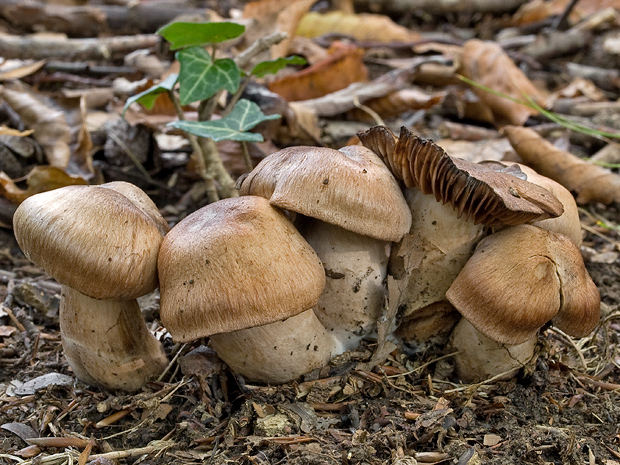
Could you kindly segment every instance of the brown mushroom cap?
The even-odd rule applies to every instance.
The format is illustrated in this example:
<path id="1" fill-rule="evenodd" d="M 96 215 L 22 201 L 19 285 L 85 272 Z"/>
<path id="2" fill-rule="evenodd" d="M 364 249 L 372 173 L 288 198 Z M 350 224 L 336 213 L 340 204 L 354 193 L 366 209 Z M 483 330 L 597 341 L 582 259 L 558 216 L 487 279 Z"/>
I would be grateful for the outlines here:
<path id="1" fill-rule="evenodd" d="M 363 146 L 350 146 L 338 150 L 316 147 L 291 147 L 272 154 L 263 160 L 240 184 L 240 195 L 256 195 L 267 198 L 273 205 L 330 223 L 359 234 L 386 241 L 398 241 L 410 228 L 411 216 L 400 188 L 390 171 L 376 154 Z"/>
<path id="2" fill-rule="evenodd" d="M 512 344 L 522 344 L 543 325 L 553 319 L 555 324 L 572 335 L 581 336 L 588 334 L 599 323 L 599 293 L 587 272 L 578 249 L 566 236 L 529 225 L 519 225 L 494 233 L 481 241 L 472 256 L 447 292 L 446 297 L 476 329 L 497 342 Z"/>
<path id="3" fill-rule="evenodd" d="M 325 277 L 322 265 L 316 254 L 283 213 L 261 197 L 247 196 L 218 201 L 200 209 L 179 222 L 165 238 L 160 250 L 159 267 L 161 294 L 161 319 L 176 341 L 188 341 L 214 334 L 230 332 L 283 320 L 314 307 L 325 285 Z"/>
<path id="4" fill-rule="evenodd" d="M 123 194 L 104 186 L 69 186 L 28 197 L 18 208 L 14 217 L 14 230 L 17 241 L 26 256 L 59 282 L 93 298 L 102 299 L 132 299 L 146 294 L 158 287 L 156 266 L 158 250 L 163 237 L 163 225 L 155 222 L 152 217 Z"/>
<path id="5" fill-rule="evenodd" d="M 498 163 L 487 166 L 448 156 L 445 151 L 431 141 L 418 137 L 403 127 L 398 138 L 386 127 L 374 127 L 358 135 L 364 145 L 370 148 L 384 159 L 396 177 L 404 182 L 407 188 L 417 187 L 425 194 L 433 194 L 438 201 L 451 204 L 458 212 L 459 216 L 472 217 L 476 224 L 481 223 L 491 226 L 514 225 L 560 216 L 563 210 L 562 205 L 548 190 L 519 178 L 520 170 L 516 165 L 508 167 Z"/>

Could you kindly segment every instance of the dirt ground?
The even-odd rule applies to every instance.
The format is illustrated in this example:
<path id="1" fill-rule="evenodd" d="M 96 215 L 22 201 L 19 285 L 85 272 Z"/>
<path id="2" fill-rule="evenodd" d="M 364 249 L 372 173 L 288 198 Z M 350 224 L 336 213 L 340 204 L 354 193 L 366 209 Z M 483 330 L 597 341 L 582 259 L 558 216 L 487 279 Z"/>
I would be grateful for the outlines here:
<path id="1" fill-rule="evenodd" d="M 247 384 L 233 376 L 209 348 L 199 342 L 183 346 L 164 341 L 173 362 L 163 378 L 134 395 L 105 392 L 59 376 L 72 374 L 63 357 L 58 329 L 58 286 L 23 257 L 10 231 L 0 230 L 0 295 L 21 330 L 0 336 L 0 452 L 0 463 L 72 463 L 86 446 L 96 464 L 120 463 L 377 464 L 443 463 L 448 464 L 612 464 L 620 462 L 620 409 L 617 391 L 620 387 L 618 345 L 620 341 L 620 263 L 598 263 L 585 257 L 588 268 L 601 293 L 604 311 L 599 329 L 591 337 L 573 341 L 552 328 L 541 333 L 540 354 L 534 367 L 509 381 L 464 386 L 453 381 L 451 359 L 442 347 L 432 347 L 421 353 L 394 351 L 385 363 L 370 372 L 357 368 L 372 354 L 372 340 L 361 351 L 338 357 L 329 367 L 301 382 L 274 387 Z M 618 241 L 618 232 L 601 236 L 584 214 L 584 224 L 589 230 L 585 243 L 593 260 L 606 261 L 602 252 Z M 142 301 L 148 321 L 157 316 L 156 295 Z M 597 213 L 618 225 L 618 210 L 601 207 Z M 42 382 L 33 388 L 21 383 L 55 373 L 54 383 Z M 45 458 L 30 462 L 28 456 L 41 453 Z"/>

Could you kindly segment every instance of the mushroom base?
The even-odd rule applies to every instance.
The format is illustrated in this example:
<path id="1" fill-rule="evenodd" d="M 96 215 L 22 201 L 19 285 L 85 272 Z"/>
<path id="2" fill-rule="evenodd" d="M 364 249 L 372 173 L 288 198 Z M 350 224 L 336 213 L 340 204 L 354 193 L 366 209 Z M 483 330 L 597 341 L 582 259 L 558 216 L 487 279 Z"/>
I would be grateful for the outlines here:
<path id="1" fill-rule="evenodd" d="M 63 286 L 60 310 L 60 329 L 65 356 L 78 379 L 86 384 L 101 386 L 108 389 L 130 391 L 138 390 L 148 381 L 158 376 L 169 364 L 162 346 L 147 328 L 136 300 L 99 300 L 88 297 L 67 286 Z"/>
<path id="2" fill-rule="evenodd" d="M 499 379 L 508 379 L 514 376 L 524 367 L 535 360 L 538 337 L 537 333 L 533 334 L 526 342 L 517 345 L 503 344 L 488 338 L 472 326 L 466 319 L 462 318 L 453 331 L 450 342 L 451 349 L 459 351 L 454 357 L 456 365 L 456 374 L 462 382 L 479 382 L 495 376 L 502 375 Z"/>
<path id="3" fill-rule="evenodd" d="M 234 372 L 254 381 L 276 384 L 286 383 L 296 379 L 302 375 L 327 364 L 330 358 L 343 352 L 342 348 L 327 332 L 315 315 L 314 311 L 310 309 L 285 320 L 257 327 L 225 333 L 210 336 L 211 345 L 218 355 Z"/>

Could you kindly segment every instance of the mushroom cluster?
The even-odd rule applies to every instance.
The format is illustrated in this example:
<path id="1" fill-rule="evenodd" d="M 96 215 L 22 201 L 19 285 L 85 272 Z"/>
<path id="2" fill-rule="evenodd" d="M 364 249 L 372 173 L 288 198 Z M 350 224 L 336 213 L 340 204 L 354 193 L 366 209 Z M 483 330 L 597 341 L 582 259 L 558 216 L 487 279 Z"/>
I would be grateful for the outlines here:
<path id="1" fill-rule="evenodd" d="M 439 308 L 443 313 L 433 320 L 433 331 L 451 330 L 455 321 L 445 309 L 453 306 L 463 317 L 452 332 L 450 343 L 456 351 L 456 373 L 463 381 L 477 381 L 493 376 L 514 374 L 534 357 L 539 328 L 550 322 L 572 336 L 583 337 L 592 331 L 599 322 L 600 297 L 597 289 L 587 272 L 580 253 L 581 231 L 575 200 L 565 188 L 525 167 L 494 162 L 476 164 L 451 157 L 431 141 L 419 138 L 403 128 L 398 138 L 386 127 L 375 127 L 359 135 L 362 142 L 383 158 L 397 178 L 403 181 L 413 220 L 411 231 L 394 249 L 390 262 L 390 270 L 400 290 L 399 305 L 407 322 L 406 334 L 416 339 L 417 315 L 424 322 Z M 429 337 L 428 322 L 422 324 L 424 337 Z"/>
<path id="2" fill-rule="evenodd" d="M 580 256 L 581 232 L 574 198 L 565 188 L 525 167 L 494 162 L 477 164 L 450 157 L 440 147 L 403 129 L 398 137 L 382 126 L 360 134 L 362 145 L 341 148 L 291 147 L 270 155 L 237 183 L 241 196 L 212 203 L 182 219 L 171 231 L 146 194 L 127 183 L 67 187 L 29 198 L 15 213 L 15 235 L 25 254 L 62 284 L 61 331 L 65 353 L 77 377 L 86 382 L 116 389 L 136 390 L 168 365 L 162 347 L 147 330 L 135 299 L 160 286 L 160 317 L 175 342 L 185 342 L 208 337 L 213 348 L 235 373 L 258 382 L 285 383 L 326 365 L 330 358 L 358 347 L 361 340 L 376 333 L 378 319 L 389 308 L 398 308 L 405 325 L 396 334 L 419 342 L 438 334 L 451 335 L 449 344 L 457 350 L 456 375 L 468 382 L 502 374 L 512 375 L 534 358 L 539 328 L 550 322 L 570 335 L 581 337 L 592 331 L 599 320 L 600 298 Z M 388 294 L 399 301 L 386 303 Z"/>
<path id="3" fill-rule="evenodd" d="M 162 321 L 176 341 L 186 341 L 209 336 L 211 345 L 233 371 L 252 380 L 273 383 L 287 382 L 324 365 L 335 355 L 357 348 L 361 339 L 373 332 L 384 305 L 384 286 L 391 243 L 400 240 L 410 227 L 411 215 L 400 188 L 393 176 L 378 156 L 365 147 L 357 146 L 339 150 L 311 147 L 291 147 L 268 156 L 247 176 L 238 181 L 241 197 L 216 202 L 201 209 L 179 222 L 163 240 L 159 258 Z"/>

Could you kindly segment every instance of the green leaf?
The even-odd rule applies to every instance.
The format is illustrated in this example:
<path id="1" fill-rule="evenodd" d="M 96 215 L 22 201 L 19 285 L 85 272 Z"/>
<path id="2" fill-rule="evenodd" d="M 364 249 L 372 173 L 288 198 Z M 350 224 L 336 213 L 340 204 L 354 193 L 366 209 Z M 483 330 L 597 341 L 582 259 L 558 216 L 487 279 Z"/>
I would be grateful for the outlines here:
<path id="1" fill-rule="evenodd" d="M 172 74 L 166 78 L 166 79 L 144 91 L 129 98 L 123 108 L 123 116 L 131 104 L 135 102 L 139 103 L 149 110 L 152 109 L 159 95 L 166 92 L 171 91 L 176 83 L 178 78 L 178 74 Z"/>
<path id="2" fill-rule="evenodd" d="M 250 74 L 259 77 L 263 77 L 268 74 L 275 74 L 281 69 L 289 65 L 303 65 L 307 63 L 305 59 L 299 56 L 291 56 L 289 57 L 284 57 L 269 61 L 264 61 L 257 64 L 252 70 Z"/>
<path id="3" fill-rule="evenodd" d="M 221 42 L 238 37 L 244 32 L 245 26 L 230 22 L 209 22 L 203 23 L 181 22 L 174 22 L 159 29 L 157 33 L 169 42 L 172 50 L 188 47 L 216 43 Z"/>
<path id="4" fill-rule="evenodd" d="M 263 121 L 277 119 L 281 117 L 280 115 L 267 115 L 263 114 L 258 105 L 248 100 L 241 99 L 227 116 L 218 120 L 201 122 L 185 121 L 176 121 L 168 125 L 201 137 L 211 138 L 215 141 L 227 140 L 257 142 L 264 141 L 261 134 L 245 132 Z"/>
<path id="5" fill-rule="evenodd" d="M 220 59 L 213 62 L 209 53 L 201 47 L 193 47 L 177 52 L 177 58 L 180 63 L 180 99 L 182 106 L 195 101 L 208 99 L 221 89 L 225 89 L 232 93 L 238 89 L 240 81 L 240 70 L 232 59 Z"/>

